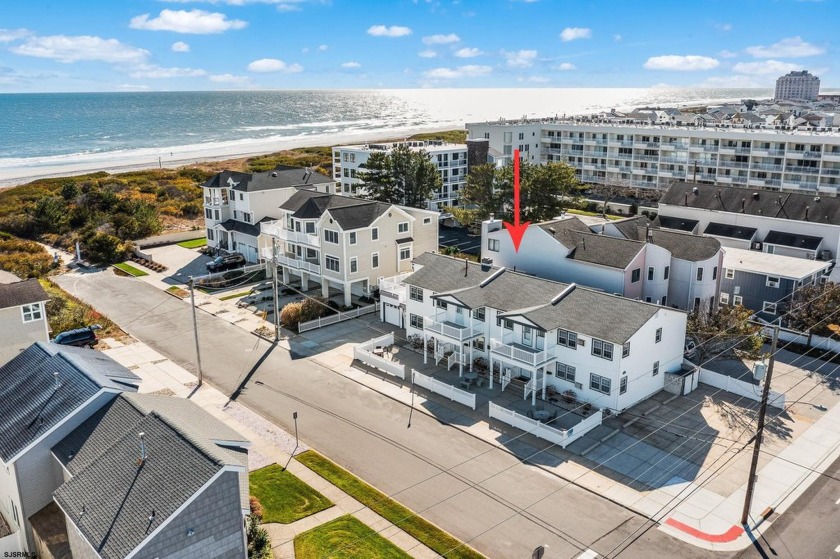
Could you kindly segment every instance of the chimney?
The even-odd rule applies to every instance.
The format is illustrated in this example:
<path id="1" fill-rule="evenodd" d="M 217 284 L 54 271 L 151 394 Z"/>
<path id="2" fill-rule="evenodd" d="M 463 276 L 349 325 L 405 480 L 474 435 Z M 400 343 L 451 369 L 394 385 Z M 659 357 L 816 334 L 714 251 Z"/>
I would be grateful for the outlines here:
<path id="1" fill-rule="evenodd" d="M 152 509 L 148 519 L 151 524 L 155 519 L 156 515 L 156 513 L 155 509 Z"/>
<path id="2" fill-rule="evenodd" d="M 57 390 L 59 389 L 61 385 L 59 379 L 59 374 L 56 370 L 53 374 L 54 376 L 54 389 Z"/>
<path id="3" fill-rule="evenodd" d="M 469 265 L 469 260 L 466 258 L 464 258 L 465 268 L 465 277 L 469 276 L 468 275 Z"/>
<path id="4" fill-rule="evenodd" d="M 139 435 L 140 445 L 140 458 L 139 462 L 141 466 L 145 462 L 147 458 L 145 444 L 145 439 L 144 441 L 145 433 L 140 431 Z M 154 511 L 153 514 L 154 517 Z"/>
<path id="5" fill-rule="evenodd" d="M 652 229 L 650 225 L 646 225 L 646 242 L 650 243 L 654 242 L 653 241 Z"/>

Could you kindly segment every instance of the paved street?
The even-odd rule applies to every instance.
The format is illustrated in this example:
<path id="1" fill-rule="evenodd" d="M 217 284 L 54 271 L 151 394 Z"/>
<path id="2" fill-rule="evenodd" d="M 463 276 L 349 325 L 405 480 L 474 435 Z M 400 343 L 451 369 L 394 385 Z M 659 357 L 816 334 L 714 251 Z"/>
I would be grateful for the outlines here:
<path id="1" fill-rule="evenodd" d="M 213 385 L 284 428 L 293 430 L 292 411 L 299 411 L 298 427 L 304 441 L 494 559 L 528 557 L 535 546 L 546 543 L 551 547 L 546 559 L 576 557 L 589 548 L 602 554 L 616 546 L 645 523 L 645 519 L 602 498 L 537 469 L 523 465 L 507 453 L 421 413 L 413 413 L 410 428 L 408 408 L 304 358 L 312 352 L 312 346 L 291 341 L 291 352 L 267 343 L 217 317 L 198 312 L 205 378 Z M 123 327 L 129 333 L 190 370 L 196 369 L 189 305 L 135 279 L 115 277 L 110 271 L 56 277 L 62 288 L 91 303 Z M 676 540 L 652 528 L 620 557 L 706 557 L 714 555 Z"/>

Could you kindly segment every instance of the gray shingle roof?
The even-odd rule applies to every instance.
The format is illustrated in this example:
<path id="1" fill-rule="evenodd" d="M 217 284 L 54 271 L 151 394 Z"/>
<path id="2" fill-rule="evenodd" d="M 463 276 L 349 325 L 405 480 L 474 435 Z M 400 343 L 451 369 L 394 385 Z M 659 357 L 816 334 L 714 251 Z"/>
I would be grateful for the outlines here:
<path id="1" fill-rule="evenodd" d="M 687 232 L 669 231 L 654 228 L 651 232 L 652 243 L 667 249 L 671 254 L 673 258 L 690 261 L 700 261 L 710 259 L 721 250 L 721 244 L 717 239 L 700 235 L 695 235 Z"/>
<path id="2" fill-rule="evenodd" d="M 156 414 L 150 414 L 133 425 L 132 429 L 55 491 L 54 499 L 103 559 L 124 558 L 215 475 L 223 466 L 220 462 L 203 452 Z M 139 432 L 143 432 L 147 456 L 146 462 L 140 463 Z"/>
<path id="3" fill-rule="evenodd" d="M 776 231 L 770 230 L 763 242 L 765 243 L 786 246 L 806 250 L 816 250 L 820 245 L 823 239 L 819 237 Z"/>
<path id="4" fill-rule="evenodd" d="M 572 232 L 578 232 L 585 233 L 590 231 L 589 227 L 577 217 L 570 217 L 562 219 L 547 222 L 534 225 L 550 235 L 567 248 L 572 249 L 575 245 L 575 240 L 572 235 Z"/>
<path id="5" fill-rule="evenodd" d="M 22 352 L 0 368 L 0 402 L 4 403 L 0 410 L 0 459 L 7 463 L 52 427 L 60 423 L 86 401 L 104 388 L 116 390 L 137 390 L 132 384 L 140 383 L 138 377 L 102 353 L 93 350 L 61 346 L 50 343 L 37 342 Z M 58 373 L 59 385 L 57 389 L 54 372 Z"/>
<path id="6" fill-rule="evenodd" d="M 220 223 L 219 226 L 227 231 L 231 231 L 255 237 L 259 236 L 260 232 L 260 227 L 256 224 L 249 224 L 231 219 L 225 221 Z"/>
<path id="7" fill-rule="evenodd" d="M 251 192 L 287 188 L 302 188 L 311 187 L 319 184 L 334 183 L 334 179 L 330 177 L 306 168 L 279 165 L 272 171 L 245 173 L 225 170 L 215 175 L 203 184 L 202 187 L 227 188 L 232 188 L 237 191 Z"/>
<path id="8" fill-rule="evenodd" d="M 483 287 L 479 284 L 501 268 L 469 263 L 466 274 L 464 261 L 437 254 L 425 253 L 414 260 L 424 267 L 405 279 L 404 283 L 436 291 L 438 296 L 451 295 L 469 308 L 492 307 L 509 315 L 520 314 L 547 331 L 562 328 L 615 343 L 624 343 L 662 307 L 578 286 L 574 291 L 554 306 L 549 302 L 569 285 L 507 270 Z"/>
<path id="9" fill-rule="evenodd" d="M 625 238 L 633 240 L 644 241 L 646 238 L 647 227 L 652 226 L 652 224 L 646 216 L 636 216 L 615 221 L 612 223 L 616 228 Z"/>
<path id="10" fill-rule="evenodd" d="M 298 191 L 279 208 L 293 212 L 292 216 L 299 219 L 318 219 L 327 211 L 344 230 L 352 230 L 367 227 L 383 214 L 393 207 L 391 204 L 373 201 L 357 199 L 339 195 L 314 192 L 310 191 Z"/>
<path id="11" fill-rule="evenodd" d="M 810 194 L 794 193 L 781 193 L 762 190 L 724 186 L 687 183 L 673 183 L 660 200 L 660 204 L 689 207 L 786 219 L 840 225 L 840 198 Z M 695 195 L 693 188 L 698 189 Z"/>
<path id="12" fill-rule="evenodd" d="M 644 248 L 643 242 L 591 233 L 573 233 L 575 240 L 575 247 L 568 256 L 569 259 L 625 270 L 636 257 Z"/>
<path id="13" fill-rule="evenodd" d="M 33 278 L 28 280 L 5 284 L 0 282 L 0 309 L 20 306 L 38 302 L 46 301 L 50 298 L 41 286 L 38 280 Z"/>
<path id="14" fill-rule="evenodd" d="M 703 233 L 709 235 L 725 237 L 743 240 L 751 240 L 755 234 L 757 230 L 756 228 L 745 227 L 736 225 L 732 225 L 720 223 L 710 222 Z"/>

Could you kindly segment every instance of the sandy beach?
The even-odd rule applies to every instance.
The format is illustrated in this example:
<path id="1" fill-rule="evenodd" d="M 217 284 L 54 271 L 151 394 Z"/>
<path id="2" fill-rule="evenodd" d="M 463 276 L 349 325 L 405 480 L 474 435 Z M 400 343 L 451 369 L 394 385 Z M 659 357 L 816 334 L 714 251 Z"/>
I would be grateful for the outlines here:
<path id="1" fill-rule="evenodd" d="M 38 179 L 78 175 L 102 171 L 113 173 L 156 168 L 175 168 L 200 162 L 232 159 L 262 155 L 295 148 L 373 142 L 410 136 L 419 133 L 451 130 L 464 126 L 454 122 L 451 126 L 436 126 L 372 131 L 368 130 L 315 136 L 297 136 L 282 138 L 270 138 L 208 145 L 196 144 L 167 148 L 166 152 L 152 148 L 133 150 L 129 152 L 114 151 L 91 154 L 36 158 L 30 159 L 19 165 L 4 165 L 0 170 L 0 188 L 8 188 Z"/>

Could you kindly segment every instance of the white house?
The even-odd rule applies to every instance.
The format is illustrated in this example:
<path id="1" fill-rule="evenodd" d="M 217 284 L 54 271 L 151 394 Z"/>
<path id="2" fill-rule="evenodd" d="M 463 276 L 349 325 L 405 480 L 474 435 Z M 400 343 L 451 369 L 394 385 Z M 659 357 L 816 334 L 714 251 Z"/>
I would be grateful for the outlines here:
<path id="1" fill-rule="evenodd" d="M 495 264 L 552 280 L 576 283 L 631 298 L 687 310 L 702 308 L 711 309 L 716 305 L 722 257 L 721 244 L 712 238 L 654 228 L 645 217 L 635 217 L 595 227 L 595 233 L 577 217 L 565 216 L 559 219 L 529 226 L 517 252 L 514 248 L 510 235 L 499 220 L 487 220 L 482 225 L 482 258 Z"/>
<path id="2" fill-rule="evenodd" d="M 205 223 L 208 246 L 228 251 L 242 253 L 249 262 L 257 262 L 259 258 L 257 239 L 260 231 L 259 223 L 267 219 L 277 219 L 276 209 L 300 189 L 328 192 L 334 183 L 331 178 L 306 168 L 279 166 L 272 171 L 249 173 L 223 170 L 203 184 Z"/>
<path id="3" fill-rule="evenodd" d="M 687 316 L 685 312 L 609 294 L 573 284 L 561 283 L 494 266 L 477 264 L 427 252 L 414 260 L 415 272 L 396 281 L 382 282 L 382 290 L 405 300 L 406 335 L 422 335 L 425 340 L 434 340 L 434 349 L 425 359 L 441 360 L 444 355 L 455 354 L 460 368 L 471 367 L 475 358 L 484 356 L 503 384 L 516 377 L 535 381 L 536 388 L 543 390 L 550 386 L 561 392 L 572 389 L 578 399 L 602 408 L 620 411 L 648 397 L 663 388 L 664 373 L 678 371 L 682 365 Z"/>
<path id="4" fill-rule="evenodd" d="M 415 254 L 438 249 L 438 213 L 431 211 L 301 189 L 273 211 L 279 219 L 262 221 L 259 242 L 262 257 L 268 261 L 277 261 L 285 284 L 294 276 L 299 277 L 303 291 L 310 289 L 310 282 L 320 283 L 323 297 L 329 297 L 329 289 L 336 289 L 344 293 L 344 305 L 349 307 L 353 294 L 366 296 L 382 277 L 387 277 L 411 270 L 411 260 Z"/>
<path id="5" fill-rule="evenodd" d="M 37 279 L 30 279 L 25 281 L 18 281 L 11 283 L 0 283 L 0 366 L 36 341 L 49 341 L 48 325 L 45 308 L 45 304 L 49 298 Z"/>

